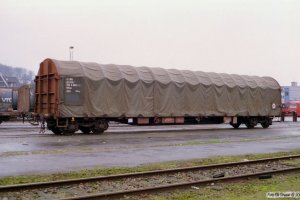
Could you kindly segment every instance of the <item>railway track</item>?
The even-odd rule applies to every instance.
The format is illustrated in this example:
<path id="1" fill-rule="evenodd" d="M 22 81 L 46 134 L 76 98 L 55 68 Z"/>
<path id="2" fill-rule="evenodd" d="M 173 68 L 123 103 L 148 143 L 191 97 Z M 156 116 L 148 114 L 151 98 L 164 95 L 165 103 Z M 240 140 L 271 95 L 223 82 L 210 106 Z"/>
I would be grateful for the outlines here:
<path id="1" fill-rule="evenodd" d="M 81 187 L 81 189 L 86 190 L 84 185 L 88 184 L 87 188 L 98 184 L 102 182 L 106 185 L 110 183 L 113 184 L 117 182 L 119 186 L 129 184 L 132 180 L 135 182 L 153 177 L 165 179 L 164 178 L 171 179 L 170 176 L 176 177 L 179 173 L 181 176 L 189 174 L 194 177 L 196 173 L 205 173 L 210 175 L 201 179 L 195 179 L 187 181 L 176 181 L 172 180 L 158 184 L 156 183 L 150 186 L 145 185 L 129 188 L 131 189 L 120 189 L 117 187 L 111 188 L 105 191 L 98 192 L 98 189 L 87 194 L 80 196 L 76 192 L 76 195 L 62 195 L 50 198 L 67 199 L 87 199 L 116 198 L 128 195 L 135 195 L 143 193 L 147 193 L 156 192 L 164 190 L 171 190 L 179 188 L 187 188 L 193 186 L 205 185 L 210 183 L 246 179 L 246 178 L 257 177 L 267 178 L 273 174 L 295 172 L 300 170 L 300 166 L 296 166 L 290 167 L 280 163 L 281 161 L 300 158 L 300 154 L 296 155 L 271 158 L 255 160 L 208 165 L 173 169 L 152 171 L 115 175 L 97 177 L 76 179 L 58 181 L 35 183 L 4 186 L 0 186 L 0 197 L 4 197 L 6 195 L 9 197 L 13 196 L 15 191 L 16 192 L 24 191 L 27 195 L 29 190 L 47 191 L 47 193 L 51 193 L 51 188 L 55 190 L 55 194 L 60 194 L 62 193 L 57 191 L 61 189 L 64 191 L 64 187 L 71 188 Z M 253 173 L 244 173 L 245 169 L 242 173 L 233 173 L 229 171 L 244 168 Z M 265 168 L 270 168 L 269 170 L 265 170 Z M 74 191 L 78 191 L 77 189 L 73 189 Z"/>

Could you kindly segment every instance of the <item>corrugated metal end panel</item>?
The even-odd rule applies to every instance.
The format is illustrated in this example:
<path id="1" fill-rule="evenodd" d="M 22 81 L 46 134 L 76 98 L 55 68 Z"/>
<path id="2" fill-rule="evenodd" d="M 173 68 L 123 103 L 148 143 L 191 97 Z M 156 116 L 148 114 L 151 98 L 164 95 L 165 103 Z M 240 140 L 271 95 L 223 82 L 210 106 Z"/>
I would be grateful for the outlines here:
<path id="1" fill-rule="evenodd" d="M 30 93 L 30 85 L 25 85 L 21 86 L 18 90 L 19 98 L 18 96 L 17 106 L 17 110 L 21 113 L 26 113 L 30 112 L 30 96 L 31 98 Z"/>
<path id="2" fill-rule="evenodd" d="M 50 115 L 56 117 L 60 116 L 59 115 L 58 109 L 59 101 L 59 85 L 60 77 L 58 73 L 57 69 L 55 65 L 51 60 L 52 59 L 47 59 L 41 63 L 40 66 L 38 73 L 35 80 L 36 86 L 35 91 L 36 95 L 35 102 L 35 112 L 41 114 L 45 116 Z"/>

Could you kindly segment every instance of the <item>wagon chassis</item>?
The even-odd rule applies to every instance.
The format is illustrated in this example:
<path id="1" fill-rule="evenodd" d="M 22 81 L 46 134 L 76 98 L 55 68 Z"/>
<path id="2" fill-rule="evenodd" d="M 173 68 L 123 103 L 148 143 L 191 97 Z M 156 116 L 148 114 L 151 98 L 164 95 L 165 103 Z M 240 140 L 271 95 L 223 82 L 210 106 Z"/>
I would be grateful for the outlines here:
<path id="1" fill-rule="evenodd" d="M 53 118 L 55 117 L 42 118 L 41 122 L 43 124 L 47 123 L 47 129 L 58 135 L 63 134 L 73 134 L 79 130 L 85 134 L 93 133 L 94 134 L 101 134 L 108 129 L 110 121 L 126 124 L 133 125 L 152 126 L 163 125 L 184 125 L 207 124 L 220 124 L 225 122 L 231 125 L 233 128 L 238 129 L 241 124 L 245 124 L 245 126 L 249 129 L 255 128 L 259 123 L 263 128 L 268 128 L 272 123 L 273 117 L 261 117 L 263 116 L 253 117 L 201 117 L 184 117 L 180 123 L 176 123 L 176 117 L 160 117 L 138 118 L 99 118 L 95 117 L 91 118 L 90 117 L 70 118 Z M 149 123 L 145 123 L 146 120 Z"/>

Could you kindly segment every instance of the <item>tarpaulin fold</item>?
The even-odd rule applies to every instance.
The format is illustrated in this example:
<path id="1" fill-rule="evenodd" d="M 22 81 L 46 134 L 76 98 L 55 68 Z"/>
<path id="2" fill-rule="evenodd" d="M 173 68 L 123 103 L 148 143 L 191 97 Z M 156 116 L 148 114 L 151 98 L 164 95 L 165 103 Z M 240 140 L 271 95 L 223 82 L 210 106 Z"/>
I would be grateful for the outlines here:
<path id="1" fill-rule="evenodd" d="M 144 67 L 135 67 L 127 65 L 102 64 L 72 61 L 61 61 L 52 59 L 61 78 L 66 77 L 82 77 L 83 81 L 82 89 L 83 101 L 81 105 L 68 105 L 62 102 L 59 106 L 59 110 L 62 116 L 67 117 L 148 117 L 159 116 L 163 117 L 172 116 L 277 116 L 280 114 L 281 94 L 281 88 L 277 81 L 270 77 L 263 77 L 242 75 L 195 71 Z M 276 109 L 272 109 L 272 104 L 276 105 Z"/>

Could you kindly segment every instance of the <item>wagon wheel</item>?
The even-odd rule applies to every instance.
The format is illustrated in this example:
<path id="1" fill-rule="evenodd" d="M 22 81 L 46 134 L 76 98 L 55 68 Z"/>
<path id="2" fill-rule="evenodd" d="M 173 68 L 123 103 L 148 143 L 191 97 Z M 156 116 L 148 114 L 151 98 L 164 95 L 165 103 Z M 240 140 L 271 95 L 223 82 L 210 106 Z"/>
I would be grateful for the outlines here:
<path id="1" fill-rule="evenodd" d="M 261 122 L 261 126 L 264 128 L 267 128 L 271 125 L 267 122 Z"/>
<path id="2" fill-rule="evenodd" d="M 91 129 L 94 134 L 102 134 L 104 131 L 104 129 L 96 128 L 94 127 Z"/>
<path id="3" fill-rule="evenodd" d="M 106 130 L 107 130 L 109 126 L 107 121 L 104 121 L 101 128 L 105 131 Z"/>
<path id="4" fill-rule="evenodd" d="M 61 135 L 63 132 L 63 130 L 59 128 L 55 127 L 51 128 L 48 129 L 51 130 L 54 134 L 59 135 Z"/>
<path id="5" fill-rule="evenodd" d="M 238 129 L 241 124 L 240 122 L 239 122 L 235 124 L 234 124 L 231 122 L 230 124 L 233 128 Z"/>
<path id="6" fill-rule="evenodd" d="M 245 124 L 248 129 L 252 129 L 256 126 L 252 123 L 246 122 Z"/>
<path id="7" fill-rule="evenodd" d="M 89 134 L 91 132 L 91 128 L 89 127 L 79 127 L 79 129 L 81 132 L 85 134 Z"/>
<path id="8" fill-rule="evenodd" d="M 260 123 L 263 128 L 267 128 L 272 124 L 272 120 L 270 119 L 266 119 L 260 122 Z"/>
<path id="9" fill-rule="evenodd" d="M 109 126 L 107 121 L 105 120 L 98 120 L 100 121 L 96 121 L 95 124 L 91 129 L 94 134 L 101 134 L 106 130 L 107 130 Z"/>
<path id="10" fill-rule="evenodd" d="M 258 120 L 257 119 L 253 117 L 254 118 L 248 118 L 245 122 L 245 124 L 248 129 L 252 129 L 258 124 Z"/>

